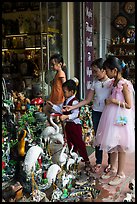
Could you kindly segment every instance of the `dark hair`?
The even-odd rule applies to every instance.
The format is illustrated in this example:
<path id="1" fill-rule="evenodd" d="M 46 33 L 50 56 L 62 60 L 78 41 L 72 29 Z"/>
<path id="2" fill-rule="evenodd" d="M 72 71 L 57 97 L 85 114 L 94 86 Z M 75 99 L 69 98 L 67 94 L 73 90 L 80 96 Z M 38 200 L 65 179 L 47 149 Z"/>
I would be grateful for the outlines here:
<path id="1" fill-rule="evenodd" d="M 123 78 L 128 79 L 129 73 L 129 69 L 126 64 L 125 67 L 122 67 L 122 74 Z"/>
<path id="2" fill-rule="evenodd" d="M 56 53 L 57 54 L 52 55 L 49 60 L 50 61 L 54 59 L 56 63 L 57 62 L 60 63 L 61 61 L 63 67 L 64 62 L 63 58 L 60 54 Z"/>
<path id="3" fill-rule="evenodd" d="M 103 60 L 104 62 L 103 58 L 99 58 L 95 60 L 91 63 L 91 67 L 94 66 L 96 66 L 100 69 L 104 68 L 103 67 Z"/>
<path id="4" fill-rule="evenodd" d="M 75 91 L 77 91 L 77 87 L 75 82 L 73 81 L 75 80 L 70 79 L 68 80 L 62 84 L 62 87 L 67 87 L 68 90 L 71 91 L 73 90 L 75 94 Z"/>
<path id="5" fill-rule="evenodd" d="M 116 68 L 117 68 L 119 73 L 120 72 L 122 71 L 122 63 L 117 57 L 113 56 L 109 56 L 104 62 L 103 65 L 103 69 L 104 69 L 108 68 L 112 70 Z"/>

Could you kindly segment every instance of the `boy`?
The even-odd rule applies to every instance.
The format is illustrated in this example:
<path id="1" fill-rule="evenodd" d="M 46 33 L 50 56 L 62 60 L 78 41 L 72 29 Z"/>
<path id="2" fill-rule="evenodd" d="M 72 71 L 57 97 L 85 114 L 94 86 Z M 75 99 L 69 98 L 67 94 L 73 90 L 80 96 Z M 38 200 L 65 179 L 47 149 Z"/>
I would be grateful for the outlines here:
<path id="1" fill-rule="evenodd" d="M 68 146 L 69 150 L 71 149 L 72 145 L 74 146 L 73 151 L 78 152 L 81 157 L 83 157 L 83 160 L 81 161 L 85 162 L 85 170 L 89 170 L 90 168 L 90 162 L 87 153 L 86 147 L 82 137 L 82 129 L 81 122 L 79 118 L 79 108 L 76 109 L 71 111 L 68 111 L 62 113 L 64 114 L 60 116 L 60 120 L 65 123 L 65 127 L 64 128 Z M 62 87 L 63 89 L 65 100 L 66 101 L 59 106 L 52 104 L 54 103 L 48 102 L 52 107 L 52 108 L 58 112 L 61 112 L 63 105 L 76 105 L 78 102 L 77 97 L 76 99 L 75 95 L 77 88 L 75 81 L 70 79 L 63 83 Z"/>

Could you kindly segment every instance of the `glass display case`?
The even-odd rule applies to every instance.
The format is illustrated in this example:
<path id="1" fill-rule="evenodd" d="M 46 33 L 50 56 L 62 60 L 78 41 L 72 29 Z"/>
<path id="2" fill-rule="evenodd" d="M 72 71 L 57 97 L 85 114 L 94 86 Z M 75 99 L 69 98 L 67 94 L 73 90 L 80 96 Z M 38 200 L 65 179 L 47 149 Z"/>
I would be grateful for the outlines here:
<path id="1" fill-rule="evenodd" d="M 47 89 L 46 91 L 44 90 L 45 80 L 45 75 L 49 69 L 49 59 L 52 54 L 57 52 L 62 54 L 62 7 L 61 3 L 55 2 L 16 2 L 12 4 L 11 2 L 3 2 L 2 7 L 2 68 L 2 72 L 3 76 L 7 82 L 12 81 L 10 89 L 15 88 L 14 83 L 19 76 L 23 80 L 30 79 L 31 83 L 29 88 L 31 89 L 33 84 L 37 83 L 41 84 L 43 97 L 49 94 L 50 89 L 49 85 L 46 85 Z"/>

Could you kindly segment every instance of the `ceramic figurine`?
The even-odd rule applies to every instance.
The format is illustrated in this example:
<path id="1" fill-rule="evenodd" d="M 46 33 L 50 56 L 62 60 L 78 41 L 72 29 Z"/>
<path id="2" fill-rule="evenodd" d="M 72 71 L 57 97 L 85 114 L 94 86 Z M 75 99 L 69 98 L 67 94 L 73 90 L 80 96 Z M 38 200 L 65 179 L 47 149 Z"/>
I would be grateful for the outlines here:
<path id="1" fill-rule="evenodd" d="M 61 195 L 61 199 L 64 199 L 68 197 L 68 190 L 66 188 L 63 190 L 63 194 Z"/>
<path id="2" fill-rule="evenodd" d="M 33 169 L 33 173 L 35 170 L 35 165 L 38 158 L 41 154 L 44 154 L 44 152 L 42 148 L 37 145 L 35 146 L 30 147 L 26 154 L 24 161 L 23 168 L 27 174 L 30 174 Z"/>
<path id="3" fill-rule="evenodd" d="M 126 193 L 126 196 L 123 200 L 123 202 L 133 202 L 132 199 L 132 194 L 130 193 Z"/>
<path id="4" fill-rule="evenodd" d="M 25 151 L 25 145 L 26 141 L 25 143 L 25 138 L 27 134 L 27 131 L 25 130 L 21 130 L 23 131 L 19 132 L 18 137 L 18 153 L 20 156 L 24 156 L 26 152 Z"/>
<path id="5" fill-rule="evenodd" d="M 129 188 L 131 192 L 132 196 L 132 198 L 135 198 L 135 179 L 131 179 L 129 183 Z"/>
<path id="6" fill-rule="evenodd" d="M 60 154 L 59 158 L 59 162 L 61 166 L 62 171 L 63 170 L 63 166 L 66 164 L 68 156 L 67 152 L 66 154 L 65 152 L 67 145 L 67 143 L 65 143 Z"/>
<path id="7" fill-rule="evenodd" d="M 51 197 L 51 201 L 54 202 L 59 201 L 61 197 L 62 193 L 63 194 L 62 190 L 60 190 L 57 186 L 57 189 L 53 190 L 52 196 Z"/>
<path id="8" fill-rule="evenodd" d="M 50 117 L 50 121 L 53 126 L 54 127 L 50 126 L 46 127 L 41 134 L 42 137 L 44 138 L 45 142 L 49 139 L 48 138 L 55 141 L 56 140 L 58 140 L 63 146 L 64 142 L 63 136 L 60 132 L 59 134 L 59 126 L 54 123 L 53 120 L 54 116 L 51 115 Z"/>
<path id="9" fill-rule="evenodd" d="M 54 186 L 56 179 L 57 175 L 61 170 L 60 166 L 56 164 L 52 164 L 48 169 L 47 174 L 48 183 L 51 184 L 53 184 Z"/>

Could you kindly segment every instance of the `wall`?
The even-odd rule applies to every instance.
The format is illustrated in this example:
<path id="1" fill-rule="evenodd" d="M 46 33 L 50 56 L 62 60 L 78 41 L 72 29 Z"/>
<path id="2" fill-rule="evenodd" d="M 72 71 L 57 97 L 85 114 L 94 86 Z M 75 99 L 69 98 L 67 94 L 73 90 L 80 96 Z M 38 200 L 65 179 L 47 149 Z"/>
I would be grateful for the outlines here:
<path id="1" fill-rule="evenodd" d="M 73 2 L 63 2 L 62 11 L 62 22 L 63 28 L 62 26 L 63 36 L 63 57 L 65 62 L 67 66 L 68 72 L 67 71 L 68 77 L 68 79 L 74 77 L 74 61 L 75 57 L 74 48 L 74 21 Z"/>

